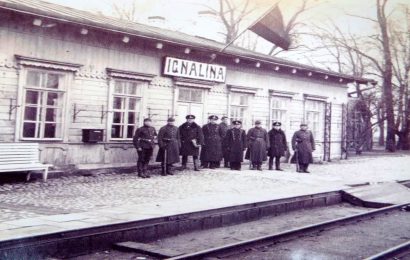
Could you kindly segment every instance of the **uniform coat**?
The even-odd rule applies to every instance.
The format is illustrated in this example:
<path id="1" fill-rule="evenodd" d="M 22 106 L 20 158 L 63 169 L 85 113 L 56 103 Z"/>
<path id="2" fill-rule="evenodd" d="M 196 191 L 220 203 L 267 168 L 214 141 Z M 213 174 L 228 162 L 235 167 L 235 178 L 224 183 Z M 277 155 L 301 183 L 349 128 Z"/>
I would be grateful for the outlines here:
<path id="1" fill-rule="evenodd" d="M 315 151 L 315 144 L 313 134 L 308 130 L 300 130 L 295 132 L 292 138 L 292 149 L 296 151 L 297 149 L 298 160 L 300 164 L 308 164 L 313 162 L 313 158 L 312 153 L 314 149 Z M 296 160 L 293 155 L 291 162 L 295 164 Z"/>
<path id="2" fill-rule="evenodd" d="M 143 125 L 145 126 L 140 127 L 137 129 L 133 138 L 133 143 L 135 148 L 138 149 L 140 148 L 145 149 L 153 149 L 155 145 L 155 138 L 157 135 L 157 133 L 154 127 Z"/>
<path id="3" fill-rule="evenodd" d="M 268 133 L 270 145 L 270 147 L 268 151 L 268 156 L 272 157 L 283 156 L 285 155 L 285 153 L 288 149 L 288 147 L 285 133 L 280 128 L 279 130 L 272 128 Z"/>
<path id="4" fill-rule="evenodd" d="M 199 154 L 199 148 L 194 146 L 193 142 L 191 141 L 196 140 L 197 144 L 203 145 L 203 135 L 201 127 L 194 122 L 190 124 L 186 122 L 179 127 L 179 131 L 181 143 L 180 155 L 185 156 L 198 156 Z"/>
<path id="5" fill-rule="evenodd" d="M 257 162 L 259 163 L 267 160 L 267 150 L 269 147 L 269 140 L 267 131 L 263 128 L 259 128 L 255 127 L 250 129 L 249 130 L 247 135 L 248 149 L 246 155 L 246 159 L 250 159 L 251 162 Z"/>
<path id="6" fill-rule="evenodd" d="M 231 162 L 243 162 L 243 153 L 247 146 L 246 134 L 244 130 L 242 129 L 232 128 L 227 131 L 226 140 L 228 155 L 228 161 Z"/>
<path id="7" fill-rule="evenodd" d="M 202 127 L 202 130 L 204 138 L 204 146 L 202 147 L 201 154 L 201 161 L 206 162 L 220 162 L 222 159 L 223 154 L 222 153 L 222 142 L 223 138 L 222 137 L 223 135 L 222 128 L 217 124 L 208 123 Z"/>
<path id="8" fill-rule="evenodd" d="M 134 147 L 138 150 L 138 149 L 142 149 L 141 151 L 137 151 L 138 155 L 138 160 L 139 162 L 148 163 L 152 155 L 154 146 L 155 146 L 155 138 L 157 135 L 157 133 L 154 127 L 144 125 L 136 130 L 133 140 Z"/>
<path id="9" fill-rule="evenodd" d="M 220 126 L 222 133 L 222 150 L 224 161 L 229 161 L 229 153 L 226 136 L 227 136 L 227 131 L 229 130 L 229 126 L 225 123 L 223 122 L 218 125 Z"/>
<path id="10" fill-rule="evenodd" d="M 180 139 L 179 134 L 178 127 L 171 125 L 167 125 L 162 127 L 159 131 L 158 136 L 158 141 L 159 149 L 156 160 L 158 162 L 163 162 L 165 158 L 164 157 L 166 151 L 166 155 L 167 160 L 166 164 L 171 164 L 180 162 L 179 154 L 180 146 Z"/>

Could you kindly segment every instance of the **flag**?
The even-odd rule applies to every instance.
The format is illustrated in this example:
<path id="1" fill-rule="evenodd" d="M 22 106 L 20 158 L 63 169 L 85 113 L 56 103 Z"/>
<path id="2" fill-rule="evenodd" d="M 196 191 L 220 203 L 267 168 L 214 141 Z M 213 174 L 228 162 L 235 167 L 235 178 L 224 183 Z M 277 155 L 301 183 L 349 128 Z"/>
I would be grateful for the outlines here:
<path id="1" fill-rule="evenodd" d="M 290 47 L 290 40 L 289 36 L 286 32 L 284 26 L 282 14 L 278 6 L 276 5 L 271 9 L 251 26 L 250 25 L 249 30 L 250 30 L 266 40 L 286 50 Z"/>

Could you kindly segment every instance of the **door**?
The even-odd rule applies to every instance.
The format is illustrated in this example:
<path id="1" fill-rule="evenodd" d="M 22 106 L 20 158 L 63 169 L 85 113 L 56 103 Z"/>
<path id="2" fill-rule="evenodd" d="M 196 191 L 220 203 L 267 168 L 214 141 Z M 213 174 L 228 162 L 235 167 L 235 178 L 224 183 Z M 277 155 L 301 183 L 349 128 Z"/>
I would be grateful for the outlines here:
<path id="1" fill-rule="evenodd" d="M 190 88 L 179 88 L 178 100 L 177 105 L 177 117 L 176 122 L 178 126 L 182 124 L 186 121 L 185 117 L 189 114 L 195 115 L 196 118 L 195 121 L 198 125 L 202 126 L 203 122 L 204 107 L 203 102 L 203 96 L 204 94 L 202 89 Z"/>
<path id="2" fill-rule="evenodd" d="M 196 118 L 195 121 L 198 125 L 202 126 L 203 122 L 203 104 L 193 103 L 178 102 L 177 109 L 177 117 L 176 121 L 177 125 L 178 126 L 182 124 L 186 121 L 185 116 L 189 114 L 195 115 Z"/>

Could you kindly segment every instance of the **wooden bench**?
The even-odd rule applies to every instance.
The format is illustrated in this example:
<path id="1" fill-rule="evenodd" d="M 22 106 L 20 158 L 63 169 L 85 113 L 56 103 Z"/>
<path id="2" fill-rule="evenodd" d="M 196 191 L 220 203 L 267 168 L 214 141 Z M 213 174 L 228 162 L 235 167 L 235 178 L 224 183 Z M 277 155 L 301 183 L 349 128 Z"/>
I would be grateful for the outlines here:
<path id="1" fill-rule="evenodd" d="M 39 160 L 39 143 L 0 143 L 0 172 L 11 172 L 28 171 L 27 178 L 26 176 L 27 181 L 30 179 L 31 171 L 43 171 L 43 181 L 47 181 L 48 168 L 53 165 L 46 164 L 42 164 Z"/>

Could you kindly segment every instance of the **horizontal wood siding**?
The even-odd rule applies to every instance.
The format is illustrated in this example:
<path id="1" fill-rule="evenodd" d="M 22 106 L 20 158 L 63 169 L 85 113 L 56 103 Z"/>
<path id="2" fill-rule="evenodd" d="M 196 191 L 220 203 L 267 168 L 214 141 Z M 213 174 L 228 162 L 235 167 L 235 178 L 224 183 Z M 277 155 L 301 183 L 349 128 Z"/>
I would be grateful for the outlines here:
<path id="1" fill-rule="evenodd" d="M 16 111 L 23 108 L 13 109 L 9 120 L 10 98 L 16 104 L 18 85 L 18 70 L 15 58 L 16 54 L 35 58 L 80 64 L 84 65 L 75 74 L 67 90 L 67 110 L 65 140 L 61 142 L 41 142 L 41 158 L 43 162 L 58 165 L 92 165 L 105 164 L 114 165 L 135 163 L 136 153 L 130 140 L 104 142 L 97 144 L 83 144 L 81 138 L 83 128 L 98 128 L 106 130 L 109 110 L 109 89 L 106 68 L 110 68 L 156 75 L 147 85 L 143 98 L 143 117 L 151 116 L 157 130 L 165 124 L 168 116 L 173 116 L 175 84 L 172 78 L 162 76 L 161 71 L 163 56 L 177 56 L 192 60 L 198 60 L 193 51 L 190 55 L 177 53 L 166 45 L 162 50 L 153 49 L 148 43 L 133 38 L 127 45 L 121 41 L 121 35 L 111 35 L 92 32 L 85 36 L 79 33 L 80 28 L 75 29 L 57 26 L 56 28 L 42 28 L 31 26 L 32 21 L 15 21 L 6 17 L 0 17 L 0 98 L 0 142 L 13 141 L 16 123 Z M 288 75 L 263 68 L 246 67 L 240 63 L 237 65 L 233 64 L 227 65 L 227 78 L 225 84 L 217 84 L 207 91 L 205 115 L 215 114 L 221 117 L 228 114 L 228 85 L 233 85 L 257 89 L 250 105 L 252 120 L 260 119 L 270 129 L 270 90 L 293 92 L 294 94 L 289 105 L 286 134 L 290 142 L 293 133 L 299 129 L 299 125 L 303 118 L 303 94 L 328 96 L 330 101 L 334 103 L 332 114 L 331 151 L 332 157 L 338 157 L 340 153 L 341 121 L 341 103 L 346 102 L 346 89 L 343 85 L 333 84 Z M 320 144 L 314 156 L 319 159 L 324 153 Z M 78 112 L 73 122 L 74 104 Z M 315 138 L 323 141 L 323 136 Z"/>

